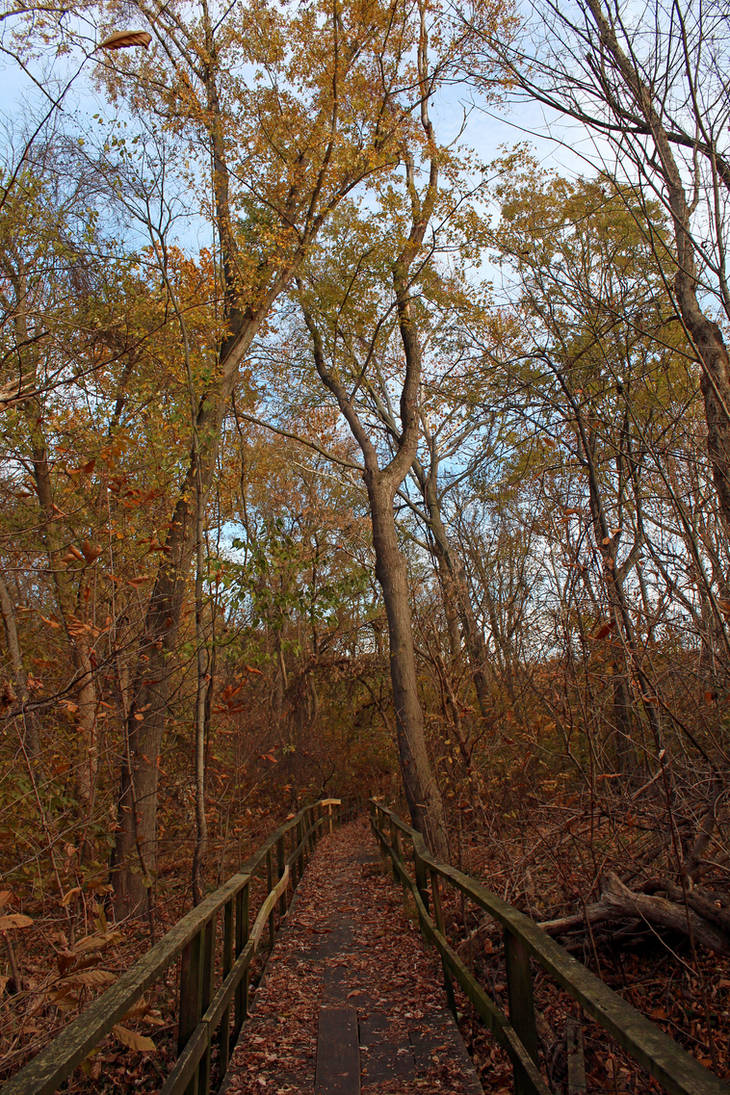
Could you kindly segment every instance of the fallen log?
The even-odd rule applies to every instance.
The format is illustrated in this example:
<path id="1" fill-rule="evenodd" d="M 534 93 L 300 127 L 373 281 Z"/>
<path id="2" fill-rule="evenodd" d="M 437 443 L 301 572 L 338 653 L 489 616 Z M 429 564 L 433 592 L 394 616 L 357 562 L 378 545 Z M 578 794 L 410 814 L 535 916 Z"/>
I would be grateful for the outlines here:
<path id="1" fill-rule="evenodd" d="M 665 928 L 689 936 L 706 947 L 723 954 L 730 954 L 730 934 L 724 930 L 724 923 L 718 923 L 718 915 L 709 918 L 700 911 L 670 898 L 631 890 L 612 872 L 606 872 L 602 879 L 600 901 L 587 905 L 580 913 L 540 923 L 541 929 L 552 935 L 561 935 L 585 926 L 624 920 L 641 921 L 650 929 Z M 722 910 L 712 909 L 715 914 Z"/>
<path id="2" fill-rule="evenodd" d="M 707 890 L 695 887 L 686 891 L 686 903 L 703 918 L 711 922 L 730 936 L 730 910 L 727 897 Z M 651 894 L 662 893 L 672 900 L 681 903 L 685 901 L 685 893 L 681 887 L 663 880 L 652 880 L 642 887 L 642 892 Z"/>

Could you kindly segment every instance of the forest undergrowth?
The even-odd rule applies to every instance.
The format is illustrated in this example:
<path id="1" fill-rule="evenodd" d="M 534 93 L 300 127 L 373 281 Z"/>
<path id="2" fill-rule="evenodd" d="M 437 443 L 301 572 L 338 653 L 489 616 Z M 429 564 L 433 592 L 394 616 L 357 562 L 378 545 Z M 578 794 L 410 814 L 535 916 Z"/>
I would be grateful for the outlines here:
<path id="1" fill-rule="evenodd" d="M 618 877 L 633 891 L 656 895 L 677 873 L 665 800 L 656 784 L 622 793 L 614 780 L 598 780 L 597 789 L 559 793 L 548 778 L 545 788 L 519 763 L 490 782 L 483 772 L 467 798 L 453 796 L 451 810 L 452 860 L 542 925 L 575 956 L 718 1075 L 730 1077 L 730 955 L 705 946 L 688 930 L 674 930 L 617 907 L 609 916 L 600 906 L 607 878 Z M 5 1077 L 42 1046 L 149 947 L 153 937 L 149 918 L 116 921 L 103 886 L 98 894 L 72 894 L 66 905 L 24 902 L 24 915 L 33 920 L 32 930 L 7 931 L 4 936 L 10 974 L 3 983 L 0 1053 Z M 174 1057 L 176 1034 L 176 970 L 175 966 L 85 1062 L 70 1090 L 99 1090 L 100 1081 L 154 1092 Z M 506 984 L 501 933 L 491 920 L 460 903 L 452 903 L 448 912 L 459 951 L 502 1007 L 506 1007 Z M 183 829 L 175 831 L 174 809 L 163 817 L 170 830 L 161 850 L 153 935 L 156 940 L 191 906 L 190 874 L 180 870 L 194 850 Z M 558 1091 L 565 1083 L 568 1023 L 579 1019 L 574 1003 L 540 972 L 535 983 L 541 1053 L 547 1075 Z M 227 829 L 211 828 L 210 864 L 218 864 L 209 885 L 220 884 L 286 815 L 262 792 L 252 797 L 237 826 L 242 833 L 233 851 Z M 591 1021 L 582 1020 L 587 1076 L 592 1089 L 634 1095 L 654 1089 L 639 1068 Z M 480 1067 L 507 1093 L 511 1084 L 510 1063 L 461 1002 L 463 1033 Z M 718 825 L 704 852 L 701 892 L 726 893 L 730 867 L 723 828 Z M 13 892 L 5 890 L 3 912 L 13 914 Z M 727 914 L 719 897 L 716 906 L 720 921 Z M 63 884 L 71 890 L 73 863 Z M 281 785 L 277 795 L 289 796 Z"/>
<path id="2" fill-rule="evenodd" d="M 666 803 L 653 787 L 640 801 L 608 788 L 603 780 L 600 792 L 544 797 L 536 790 L 514 795 L 493 788 L 489 809 L 461 832 L 460 858 L 464 871 L 484 880 L 491 890 L 532 917 L 586 966 L 717 1075 L 730 1079 L 730 947 L 719 938 L 717 950 L 697 940 L 689 923 L 672 930 L 621 904 L 608 918 L 597 911 L 606 878 L 616 874 L 634 890 L 655 894 L 667 890 L 661 880 L 677 875 L 668 829 Z M 588 1089 L 625 1095 L 662 1090 L 595 1023 L 580 1014 L 576 1004 L 539 968 L 534 979 L 540 1052 L 548 1078 L 558 1091 L 567 1083 L 568 1023 L 582 1026 Z M 461 939 L 459 951 L 504 1009 L 508 1006 L 501 930 L 489 917 L 459 901 L 449 906 L 453 927 Z M 499 1077 L 505 1093 L 510 1090 L 512 1065 L 479 1024 L 469 1018 L 469 1006 L 464 1002 L 463 1033 L 474 1054 L 491 1078 Z M 726 834 L 719 830 L 708 848 L 701 889 L 714 893 L 718 922 L 726 922 L 729 862 Z"/>

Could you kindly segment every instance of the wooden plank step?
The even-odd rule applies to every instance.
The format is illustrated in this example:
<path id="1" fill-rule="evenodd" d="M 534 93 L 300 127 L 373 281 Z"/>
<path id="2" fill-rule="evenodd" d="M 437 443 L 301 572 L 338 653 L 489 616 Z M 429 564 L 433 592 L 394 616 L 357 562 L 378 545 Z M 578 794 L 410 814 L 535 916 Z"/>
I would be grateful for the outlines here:
<path id="1" fill-rule="evenodd" d="M 357 1013 L 353 1007 L 323 1007 L 319 1012 L 315 1083 L 315 1095 L 360 1095 L 360 1063 Z"/>
<path id="2" fill-rule="evenodd" d="M 568 1080 L 568 1095 L 584 1095 L 587 1090 L 586 1083 L 582 1028 L 580 1024 L 571 1018 L 566 1023 L 567 1062 Z"/>
<path id="3" fill-rule="evenodd" d="M 365 1015 L 360 1015 L 359 1026 L 359 1037 L 361 1057 L 361 1070 L 362 1086 L 367 1090 L 378 1084 L 400 1080 L 403 1084 L 404 1090 L 410 1090 L 416 1077 L 413 1051 L 406 1032 L 395 1033 L 388 1030 L 387 1016 L 368 1007 Z"/>
<path id="4" fill-rule="evenodd" d="M 461 1090 L 464 1095 L 484 1095 L 484 1091 L 473 1061 L 469 1055 L 458 1028 L 450 1012 L 445 1009 L 440 1013 L 435 1013 L 419 1024 L 412 1026 L 408 1033 L 413 1052 L 416 1074 L 420 1076 L 426 1075 L 432 1062 L 444 1057 L 448 1057 L 458 1060 L 461 1066 Z"/>

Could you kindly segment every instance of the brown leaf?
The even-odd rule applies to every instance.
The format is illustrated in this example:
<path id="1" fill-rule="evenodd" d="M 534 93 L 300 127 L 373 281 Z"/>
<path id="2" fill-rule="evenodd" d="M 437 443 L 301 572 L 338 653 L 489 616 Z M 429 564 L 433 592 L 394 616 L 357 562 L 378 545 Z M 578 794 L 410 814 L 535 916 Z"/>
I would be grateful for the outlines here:
<path id="1" fill-rule="evenodd" d="M 97 544 L 95 544 L 87 540 L 84 540 L 81 545 L 81 549 L 85 562 L 90 565 L 97 560 L 102 553 L 102 548 Z"/>
<path id="2" fill-rule="evenodd" d="M 154 1042 L 149 1038 L 128 1029 L 116 1023 L 111 1030 L 124 1045 L 133 1050 L 140 1052 L 150 1052 L 155 1051 L 156 1047 Z"/>
<path id="3" fill-rule="evenodd" d="M 72 949 L 75 954 L 86 953 L 102 949 L 108 945 L 117 942 L 121 940 L 121 933 L 117 932 L 110 932 L 102 935 L 93 935 L 83 938 L 76 943 Z"/>
<path id="4" fill-rule="evenodd" d="M 33 919 L 23 914 L 7 914 L 0 917 L 0 931 L 5 931 L 14 928 L 24 928 L 33 925 Z"/>
<path id="5" fill-rule="evenodd" d="M 101 969 L 91 968 L 73 972 L 68 975 L 68 981 L 77 984 L 87 987 L 91 987 L 108 986 L 116 981 L 116 975 L 109 971 Z"/>
<path id="6" fill-rule="evenodd" d="M 150 45 L 152 38 L 151 34 L 146 31 L 119 31 L 110 35 L 100 43 L 97 49 L 115 50 L 135 46 L 142 46 L 146 49 Z"/>
<path id="7" fill-rule="evenodd" d="M 590 637 L 593 642 L 604 638 L 612 631 L 615 626 L 615 620 L 605 622 L 601 625 L 592 633 Z"/>

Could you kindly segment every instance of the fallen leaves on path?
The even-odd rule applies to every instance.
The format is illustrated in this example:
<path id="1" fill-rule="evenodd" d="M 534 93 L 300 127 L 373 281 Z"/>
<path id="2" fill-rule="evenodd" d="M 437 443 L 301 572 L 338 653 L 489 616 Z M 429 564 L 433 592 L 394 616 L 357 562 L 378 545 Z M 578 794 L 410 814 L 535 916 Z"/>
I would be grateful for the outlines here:
<path id="1" fill-rule="evenodd" d="M 351 823 L 322 840 L 303 879 L 255 999 L 253 1010 L 233 1057 L 227 1089 L 228 1095 L 310 1095 L 314 1089 L 319 1008 L 324 1004 L 355 1007 L 360 1025 L 362 1095 L 471 1095 L 476 1089 L 450 1016 L 446 1013 L 441 971 L 433 953 L 426 950 L 415 927 L 404 914 L 401 891 L 381 869 L 368 825 L 364 820 Z"/>

